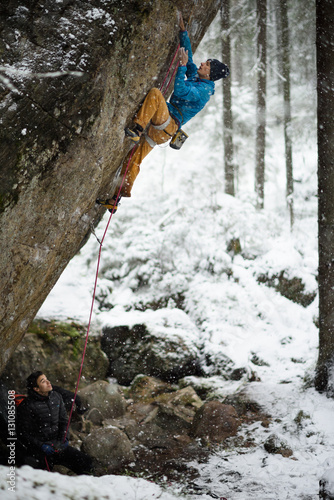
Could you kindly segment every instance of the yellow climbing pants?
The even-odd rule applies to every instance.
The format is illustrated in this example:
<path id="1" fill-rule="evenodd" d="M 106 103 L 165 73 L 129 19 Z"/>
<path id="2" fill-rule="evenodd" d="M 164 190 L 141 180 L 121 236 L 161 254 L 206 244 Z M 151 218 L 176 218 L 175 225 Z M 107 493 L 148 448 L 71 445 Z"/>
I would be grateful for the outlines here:
<path id="1" fill-rule="evenodd" d="M 162 144 L 168 141 L 178 130 L 178 125 L 174 119 L 169 114 L 168 108 L 165 99 L 160 90 L 153 88 L 148 93 L 141 107 L 134 118 L 134 122 L 140 125 L 144 130 L 151 121 L 147 134 L 156 144 Z M 143 134 L 136 148 L 130 161 L 120 195 L 123 197 L 130 197 L 132 188 L 136 178 L 139 173 L 141 164 L 144 158 L 151 152 L 153 148 L 147 141 L 144 134 Z M 131 151 L 123 163 L 122 171 L 120 179 L 122 179 L 126 170 L 131 153 Z M 170 118 L 170 122 L 163 130 L 159 130 L 153 127 L 152 124 L 158 126 L 163 124 Z"/>

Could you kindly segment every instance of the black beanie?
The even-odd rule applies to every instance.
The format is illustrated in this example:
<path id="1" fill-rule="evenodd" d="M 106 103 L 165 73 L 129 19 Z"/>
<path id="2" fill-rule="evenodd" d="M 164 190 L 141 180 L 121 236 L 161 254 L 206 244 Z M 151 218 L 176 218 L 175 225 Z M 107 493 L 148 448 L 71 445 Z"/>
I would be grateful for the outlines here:
<path id="1" fill-rule="evenodd" d="M 207 59 L 210 63 L 210 80 L 215 81 L 216 81 L 222 78 L 226 78 L 229 74 L 229 69 L 227 66 L 216 59 Z"/>

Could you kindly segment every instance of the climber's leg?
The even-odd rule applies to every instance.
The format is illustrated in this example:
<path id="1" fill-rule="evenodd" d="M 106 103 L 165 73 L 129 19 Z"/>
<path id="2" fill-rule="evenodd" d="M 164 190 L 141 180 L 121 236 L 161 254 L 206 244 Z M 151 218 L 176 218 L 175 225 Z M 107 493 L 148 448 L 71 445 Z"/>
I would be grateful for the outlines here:
<path id="1" fill-rule="evenodd" d="M 134 119 L 134 126 L 124 130 L 126 134 L 134 142 L 138 144 L 128 165 L 129 159 L 132 153 L 130 152 L 123 164 L 122 171 L 119 179 L 122 179 L 127 168 L 126 176 L 121 191 L 121 196 L 130 197 L 133 184 L 140 170 L 140 166 L 143 160 L 152 150 L 155 145 L 165 143 L 176 133 L 178 126 L 174 120 L 170 115 L 165 99 L 160 90 L 153 88 L 148 93 L 142 105 Z M 151 121 L 151 123 L 146 136 L 143 132 Z M 154 126 L 163 126 L 163 129 L 158 129 Z"/>
<path id="2" fill-rule="evenodd" d="M 159 125 L 167 121 L 169 117 L 169 113 L 167 105 L 164 97 L 160 90 L 156 88 L 152 88 L 148 93 L 141 107 L 134 118 L 134 122 L 140 125 L 144 130 L 151 120 L 153 124 Z"/>
<path id="3" fill-rule="evenodd" d="M 123 179 L 126 168 L 127 171 L 122 187 L 120 195 L 123 197 L 130 197 L 132 188 L 136 178 L 139 173 L 140 169 L 140 165 L 144 158 L 151 152 L 153 148 L 149 145 L 144 136 L 142 136 L 131 158 L 129 165 L 128 164 L 132 151 L 128 154 L 123 164 L 122 171 L 119 178 L 119 186 L 117 187 L 115 192 L 118 192 L 119 187 L 120 183 Z"/>

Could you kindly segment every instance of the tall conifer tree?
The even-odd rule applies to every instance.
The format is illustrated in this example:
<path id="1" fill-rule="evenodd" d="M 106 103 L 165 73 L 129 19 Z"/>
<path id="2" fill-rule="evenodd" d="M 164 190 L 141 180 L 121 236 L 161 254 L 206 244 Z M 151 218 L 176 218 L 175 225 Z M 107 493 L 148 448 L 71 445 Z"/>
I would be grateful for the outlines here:
<path id="1" fill-rule="evenodd" d="M 266 129 L 266 91 L 267 51 L 267 35 L 266 31 L 267 13 L 267 0 L 257 0 L 257 94 L 256 117 L 256 157 L 255 180 L 255 190 L 257 197 L 257 208 L 264 208 L 264 193 L 265 171 L 265 151 Z"/>
<path id="2" fill-rule="evenodd" d="M 235 196 L 234 171 L 233 137 L 232 99 L 231 89 L 232 85 L 232 76 L 225 80 L 223 87 L 223 129 L 224 151 L 225 188 L 225 193 Z M 221 7 L 221 19 L 222 41 L 222 59 L 227 66 L 231 69 L 231 53 L 230 30 L 230 0 L 222 0 Z"/>
<path id="3" fill-rule="evenodd" d="M 316 388 L 320 391 L 324 391 L 333 396 L 334 392 L 334 118 L 334 103 L 333 99 L 334 77 L 334 32 L 332 23 L 334 6 L 332 0 L 316 0 L 316 32 L 317 66 L 318 126 L 318 209 L 319 255 L 319 354 L 315 382 Z"/>

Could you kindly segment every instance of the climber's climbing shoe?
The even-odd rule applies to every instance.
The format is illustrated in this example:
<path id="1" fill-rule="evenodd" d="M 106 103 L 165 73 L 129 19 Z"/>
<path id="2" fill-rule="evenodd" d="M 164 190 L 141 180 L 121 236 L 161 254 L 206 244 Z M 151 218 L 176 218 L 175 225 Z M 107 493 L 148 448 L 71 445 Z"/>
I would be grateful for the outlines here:
<path id="1" fill-rule="evenodd" d="M 142 131 L 143 133 L 143 128 L 138 124 L 134 124 L 134 126 L 127 128 L 124 129 L 125 133 L 126 136 L 129 137 L 132 142 L 137 143 L 138 143 L 141 137 Z"/>
<path id="2" fill-rule="evenodd" d="M 120 196 L 117 200 L 117 196 L 115 195 L 110 199 L 104 200 L 98 199 L 97 198 L 96 203 L 100 205 L 109 210 L 109 212 L 114 213 L 116 212 L 118 207 L 120 203 Z"/>

